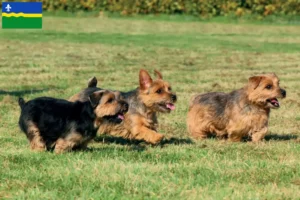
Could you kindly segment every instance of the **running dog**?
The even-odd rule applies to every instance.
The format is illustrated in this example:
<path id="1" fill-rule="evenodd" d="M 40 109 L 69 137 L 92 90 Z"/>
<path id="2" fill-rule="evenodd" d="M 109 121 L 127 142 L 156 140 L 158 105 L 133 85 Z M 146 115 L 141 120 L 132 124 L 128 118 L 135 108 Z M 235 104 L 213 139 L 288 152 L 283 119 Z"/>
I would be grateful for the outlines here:
<path id="1" fill-rule="evenodd" d="M 246 86 L 241 89 L 233 91 L 230 93 L 215 92 L 197 95 L 196 97 L 192 98 L 187 117 L 187 125 L 190 135 L 196 139 L 201 139 L 206 138 L 210 135 L 215 135 L 222 138 L 227 138 L 231 141 L 239 141 L 246 136 L 250 136 L 253 142 L 257 142 L 263 139 L 267 132 L 268 128 L 268 122 L 270 113 L 270 109 L 275 109 L 280 107 L 278 98 L 286 98 L 286 91 L 279 86 L 279 78 L 273 73 L 271 74 L 264 74 L 250 77 Z"/>
<path id="2" fill-rule="evenodd" d="M 118 124 L 122 122 L 124 118 L 124 114 L 128 111 L 128 104 L 124 101 L 118 100 L 113 92 L 106 90 L 102 90 L 91 93 L 88 97 L 88 101 L 84 102 L 70 102 L 62 99 L 58 99 L 47 97 L 42 97 L 31 100 L 25 103 L 24 99 L 20 98 L 19 103 L 21 110 L 21 114 L 19 120 L 19 125 L 21 129 L 26 135 L 29 141 L 31 149 L 37 151 L 44 151 L 53 148 L 56 153 L 61 153 L 75 149 L 83 149 L 87 147 L 87 145 L 96 135 L 98 128 L 102 126 Z"/>
<path id="3" fill-rule="evenodd" d="M 175 109 L 175 103 L 177 100 L 177 95 L 173 92 L 169 83 L 163 80 L 162 74 L 158 71 L 154 70 L 157 77 L 154 81 L 146 70 L 141 69 L 139 73 L 139 86 L 137 89 L 127 92 L 122 92 L 116 91 L 114 93 L 129 104 L 129 111 L 125 114 L 123 123 L 117 124 L 107 124 L 100 127 L 98 133 L 101 134 L 108 134 L 125 138 L 145 141 L 151 144 L 158 144 L 164 137 L 163 135 L 157 132 L 158 121 L 157 120 L 157 113 L 169 113 Z M 87 101 L 87 97 L 93 92 L 102 89 L 97 87 L 97 79 L 94 77 L 88 81 L 88 87 L 79 93 L 73 96 L 68 100 L 73 101 L 80 101 L 84 102 Z"/>

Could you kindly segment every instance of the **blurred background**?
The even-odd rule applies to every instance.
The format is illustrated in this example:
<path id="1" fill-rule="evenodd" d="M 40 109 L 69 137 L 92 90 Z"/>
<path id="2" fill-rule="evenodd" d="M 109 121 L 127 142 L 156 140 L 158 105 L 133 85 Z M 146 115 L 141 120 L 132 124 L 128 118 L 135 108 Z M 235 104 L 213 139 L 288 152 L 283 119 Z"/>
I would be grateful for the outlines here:
<path id="1" fill-rule="evenodd" d="M 151 14 L 155 15 L 162 14 L 179 14 L 190 15 L 205 18 L 209 18 L 219 16 L 232 16 L 239 17 L 252 15 L 252 18 L 258 19 L 262 19 L 269 16 L 286 16 L 291 18 L 294 16 L 299 16 L 300 10 L 300 4 L 299 0 L 42 0 L 43 4 L 43 9 L 50 12 L 57 11 L 67 11 L 71 12 L 84 11 L 89 11 L 98 12 L 99 15 L 106 11 L 116 13 L 125 16 L 141 14 Z M 37 0 L 19 0 L 16 2 L 41 2 Z M 13 2 L 14 0 L 9 1 Z"/>

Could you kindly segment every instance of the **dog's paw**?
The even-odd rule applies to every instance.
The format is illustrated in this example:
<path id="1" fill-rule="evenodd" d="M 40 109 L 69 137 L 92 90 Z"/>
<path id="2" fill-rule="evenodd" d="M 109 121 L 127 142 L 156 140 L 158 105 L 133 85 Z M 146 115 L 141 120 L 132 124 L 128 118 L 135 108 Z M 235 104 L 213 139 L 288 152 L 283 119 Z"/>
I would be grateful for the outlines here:
<path id="1" fill-rule="evenodd" d="M 153 136 L 151 139 L 150 143 L 155 145 L 156 144 L 157 144 L 162 141 L 162 140 L 164 137 L 164 135 L 158 133 L 154 135 Z"/>

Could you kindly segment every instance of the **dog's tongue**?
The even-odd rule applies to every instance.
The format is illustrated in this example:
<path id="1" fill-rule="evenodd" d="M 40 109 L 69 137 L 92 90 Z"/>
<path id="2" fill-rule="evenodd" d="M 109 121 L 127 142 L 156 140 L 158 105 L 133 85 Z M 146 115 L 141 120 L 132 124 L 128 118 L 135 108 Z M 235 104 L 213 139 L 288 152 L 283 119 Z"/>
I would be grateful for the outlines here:
<path id="1" fill-rule="evenodd" d="M 277 99 L 275 98 L 270 100 L 272 104 L 276 105 L 274 106 L 279 106 L 279 103 Z"/>
<path id="2" fill-rule="evenodd" d="M 122 120 L 124 120 L 124 116 L 122 114 L 118 114 L 118 118 Z"/>
<path id="3" fill-rule="evenodd" d="M 175 105 L 171 103 L 167 103 L 166 106 L 168 108 L 171 110 L 174 110 L 175 109 Z"/>
<path id="4" fill-rule="evenodd" d="M 274 103 L 278 103 L 277 99 L 272 99 L 271 102 Z"/>

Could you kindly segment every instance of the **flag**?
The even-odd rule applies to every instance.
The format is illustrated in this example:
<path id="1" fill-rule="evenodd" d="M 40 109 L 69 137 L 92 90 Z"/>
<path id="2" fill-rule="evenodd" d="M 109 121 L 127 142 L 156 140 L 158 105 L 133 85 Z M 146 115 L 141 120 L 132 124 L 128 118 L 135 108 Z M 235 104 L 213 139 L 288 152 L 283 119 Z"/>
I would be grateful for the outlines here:
<path id="1" fill-rule="evenodd" d="M 25 29 L 29 28 L 30 29 L 41 29 L 42 27 L 42 2 L 2 2 L 2 28 L 5 29 L 17 29 L 21 28 Z"/>

